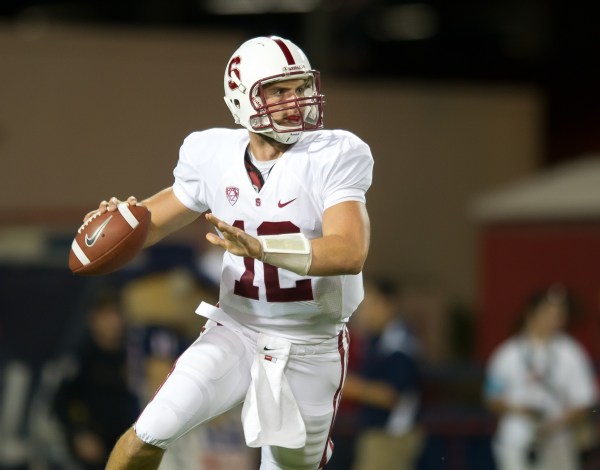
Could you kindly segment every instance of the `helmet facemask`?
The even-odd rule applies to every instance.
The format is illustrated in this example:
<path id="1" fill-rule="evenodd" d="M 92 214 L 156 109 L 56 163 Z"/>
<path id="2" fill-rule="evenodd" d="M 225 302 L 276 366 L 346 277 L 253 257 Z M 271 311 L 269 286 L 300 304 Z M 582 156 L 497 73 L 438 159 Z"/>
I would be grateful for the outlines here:
<path id="1" fill-rule="evenodd" d="M 319 72 L 315 71 L 299 74 L 281 75 L 264 79 L 257 82 L 251 87 L 249 94 L 251 103 L 255 113 L 250 116 L 249 123 L 252 131 L 266 135 L 282 143 L 293 143 L 298 139 L 302 132 L 315 130 L 323 128 L 323 108 L 324 98 L 320 91 Z M 265 90 L 279 82 L 298 79 L 305 80 L 301 96 L 297 96 L 270 104 Z M 276 119 L 277 115 L 297 116 L 297 124 L 279 124 Z"/>

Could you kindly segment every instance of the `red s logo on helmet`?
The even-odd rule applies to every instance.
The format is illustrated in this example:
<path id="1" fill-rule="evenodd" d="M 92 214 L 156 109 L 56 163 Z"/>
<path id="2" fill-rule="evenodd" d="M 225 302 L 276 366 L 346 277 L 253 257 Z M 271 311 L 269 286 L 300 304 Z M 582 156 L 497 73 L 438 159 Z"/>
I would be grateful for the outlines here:
<path id="1" fill-rule="evenodd" d="M 237 56 L 231 59 L 228 65 L 228 77 L 233 77 L 234 73 L 238 81 L 241 81 L 241 77 L 240 72 L 238 66 L 241 61 L 241 57 Z M 239 85 L 235 81 L 230 78 L 228 81 L 228 85 L 231 90 L 237 89 Z"/>

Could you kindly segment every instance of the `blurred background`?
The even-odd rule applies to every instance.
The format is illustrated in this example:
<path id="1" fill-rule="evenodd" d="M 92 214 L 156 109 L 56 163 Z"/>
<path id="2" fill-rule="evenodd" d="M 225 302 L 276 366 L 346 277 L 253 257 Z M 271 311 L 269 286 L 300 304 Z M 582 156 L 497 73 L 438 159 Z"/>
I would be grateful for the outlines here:
<path id="1" fill-rule="evenodd" d="M 276 34 L 297 42 L 322 74 L 326 127 L 349 129 L 370 144 L 375 160 L 374 183 L 367 197 L 372 223 L 372 246 L 364 274 L 390 278 L 402 286 L 403 312 L 423 347 L 422 423 L 427 435 L 419 469 L 494 469 L 489 445 L 496 421 L 484 408 L 481 396 L 486 362 L 496 346 L 513 332 L 522 306 L 532 292 L 556 282 L 568 287 L 582 307 L 570 331 L 583 345 L 595 365 L 600 363 L 600 126 L 598 4 L 581 0 L 444 0 L 306 0 L 36 1 L 2 0 L 0 8 L 0 390 L 0 469 L 83 468 L 73 454 L 100 455 L 103 447 L 77 434 L 97 421 L 86 401 L 116 403 L 120 394 L 129 413 L 149 398 L 183 348 L 196 336 L 202 323 L 193 310 L 200 300 L 215 299 L 215 254 L 203 241 L 205 229 L 201 221 L 140 256 L 124 270 L 103 278 L 75 278 L 66 267 L 71 239 L 86 212 L 111 195 L 144 197 L 172 184 L 180 144 L 191 131 L 234 126 L 221 97 L 225 63 L 241 42 L 254 36 Z M 195 468 L 253 468 L 255 456 L 243 448 L 234 415 L 206 428 L 183 446 Z M 112 339 L 100 340 L 94 353 L 81 351 L 92 342 L 97 309 L 113 311 Z M 124 370 L 119 384 L 101 374 L 82 379 L 81 370 Z M 599 468 L 596 454 L 588 453 L 587 468 Z"/>

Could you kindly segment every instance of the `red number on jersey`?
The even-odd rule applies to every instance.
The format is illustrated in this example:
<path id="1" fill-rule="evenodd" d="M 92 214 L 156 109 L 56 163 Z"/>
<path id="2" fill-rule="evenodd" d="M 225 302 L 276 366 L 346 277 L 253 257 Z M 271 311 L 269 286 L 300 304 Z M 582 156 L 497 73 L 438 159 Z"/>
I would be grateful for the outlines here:
<path id="1" fill-rule="evenodd" d="M 306 301 L 313 300 L 312 288 L 310 279 L 306 279 L 297 281 L 295 287 L 285 288 L 281 288 L 278 273 L 278 268 L 268 264 L 264 264 L 264 279 L 266 291 L 266 298 L 268 302 L 283 302 Z M 246 268 L 239 281 L 235 281 L 234 292 L 237 295 L 256 300 L 259 298 L 259 288 L 253 284 L 255 276 L 255 259 L 248 257 L 244 257 L 244 264 Z M 264 222 L 257 228 L 257 234 L 262 236 L 267 235 L 274 235 L 288 233 L 299 233 L 300 229 L 288 220 L 284 222 Z M 236 220 L 232 225 L 244 230 L 244 221 Z"/>

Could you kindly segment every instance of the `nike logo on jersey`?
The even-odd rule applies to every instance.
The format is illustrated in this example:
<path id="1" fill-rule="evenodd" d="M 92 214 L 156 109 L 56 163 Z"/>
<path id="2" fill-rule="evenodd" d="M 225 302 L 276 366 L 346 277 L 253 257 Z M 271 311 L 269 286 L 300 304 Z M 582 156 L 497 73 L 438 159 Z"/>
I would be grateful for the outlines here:
<path id="1" fill-rule="evenodd" d="M 86 246 L 88 247 L 92 247 L 96 242 L 103 231 L 112 218 L 112 214 L 103 224 L 98 227 L 90 237 L 89 238 L 87 234 L 86 233 L 84 238 Z"/>
<path id="2" fill-rule="evenodd" d="M 265 346 L 263 349 L 266 351 L 271 351 L 275 349 L 273 348 L 269 348 Z"/>
<path id="3" fill-rule="evenodd" d="M 286 202 L 282 203 L 281 200 L 278 203 L 278 207 L 281 208 L 282 208 L 295 201 L 297 199 L 295 198 Z"/>

